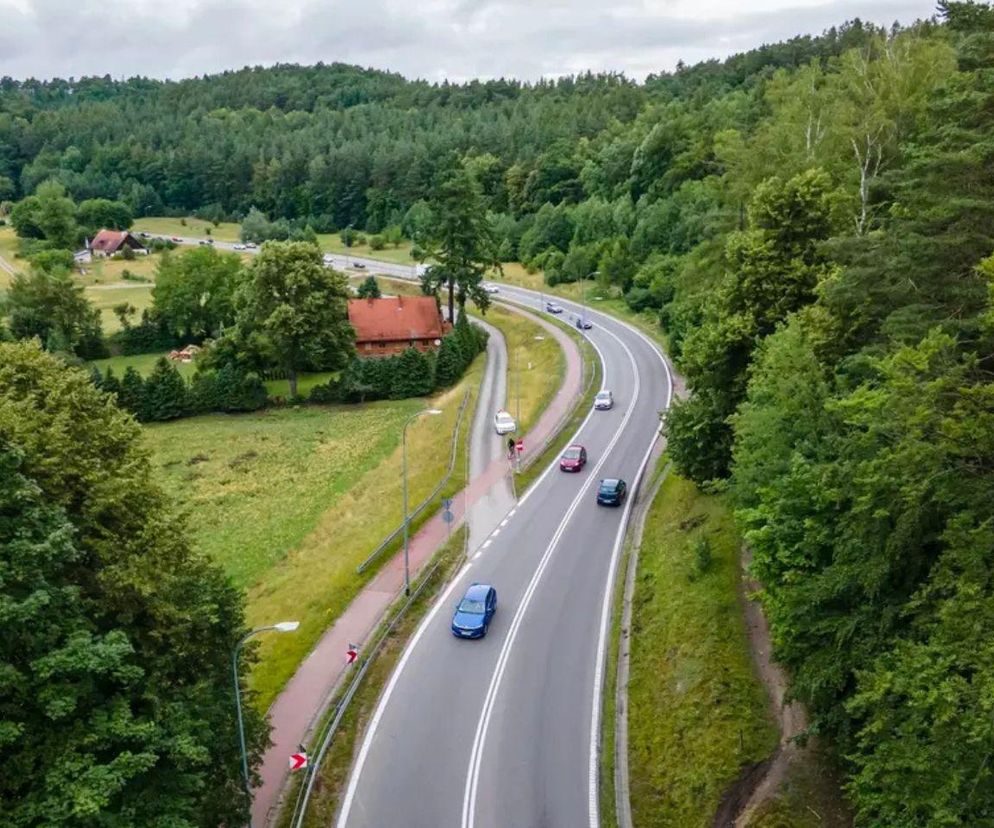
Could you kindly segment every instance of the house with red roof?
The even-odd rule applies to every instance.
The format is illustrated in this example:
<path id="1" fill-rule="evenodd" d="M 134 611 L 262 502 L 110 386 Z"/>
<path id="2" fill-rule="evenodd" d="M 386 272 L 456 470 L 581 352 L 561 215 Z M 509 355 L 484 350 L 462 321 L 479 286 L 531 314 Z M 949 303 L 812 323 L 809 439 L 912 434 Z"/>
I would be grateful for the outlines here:
<path id="1" fill-rule="evenodd" d="M 135 254 L 147 254 L 148 250 L 142 244 L 138 238 L 128 231 L 120 231 L 101 229 L 89 243 L 89 249 L 92 256 L 99 256 L 108 257 L 120 252 L 126 247 L 131 248 Z"/>
<path id="2" fill-rule="evenodd" d="M 431 296 L 395 296 L 387 298 L 351 299 L 348 303 L 348 318 L 355 331 L 357 356 L 362 357 L 389 356 L 399 354 L 411 346 L 421 351 L 435 350 L 441 343 L 441 338 L 451 330 L 451 325 L 444 321 L 435 298 Z"/>

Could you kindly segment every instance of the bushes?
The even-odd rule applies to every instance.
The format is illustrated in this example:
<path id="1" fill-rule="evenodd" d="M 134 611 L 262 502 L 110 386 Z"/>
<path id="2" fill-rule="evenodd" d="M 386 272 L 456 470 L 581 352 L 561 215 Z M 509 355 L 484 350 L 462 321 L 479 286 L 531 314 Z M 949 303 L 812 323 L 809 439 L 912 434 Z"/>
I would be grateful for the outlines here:
<path id="1" fill-rule="evenodd" d="M 174 365 L 163 356 L 156 364 L 151 375 L 146 380 L 132 367 L 128 367 L 120 382 L 109 367 L 103 377 L 95 370 L 91 379 L 102 390 L 116 395 L 119 406 L 130 412 L 141 422 L 163 421 L 212 412 L 242 412 L 258 410 L 266 405 L 267 395 L 265 387 L 258 375 L 241 371 L 232 365 L 226 365 L 217 370 L 199 370 L 188 386 Z"/>

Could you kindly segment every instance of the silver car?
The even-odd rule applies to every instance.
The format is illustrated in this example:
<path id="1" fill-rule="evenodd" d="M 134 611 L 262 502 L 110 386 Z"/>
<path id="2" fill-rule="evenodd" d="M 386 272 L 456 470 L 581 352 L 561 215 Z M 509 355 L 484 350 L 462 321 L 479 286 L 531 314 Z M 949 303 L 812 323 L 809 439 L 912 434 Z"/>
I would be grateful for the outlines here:
<path id="1" fill-rule="evenodd" d="M 594 408 L 597 410 L 608 410 L 613 408 L 614 402 L 613 395 L 610 390 L 605 389 L 598 392 L 595 397 L 594 404 Z"/>

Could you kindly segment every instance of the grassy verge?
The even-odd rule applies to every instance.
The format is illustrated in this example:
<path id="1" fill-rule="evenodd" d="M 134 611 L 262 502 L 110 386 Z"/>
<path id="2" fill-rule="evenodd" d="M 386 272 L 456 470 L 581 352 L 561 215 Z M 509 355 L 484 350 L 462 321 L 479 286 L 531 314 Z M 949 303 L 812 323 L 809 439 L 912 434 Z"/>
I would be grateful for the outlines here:
<path id="1" fill-rule="evenodd" d="M 366 244 L 362 245 L 354 245 L 347 249 L 342 242 L 339 233 L 334 234 L 318 234 L 318 244 L 322 251 L 360 258 L 372 259 L 409 266 L 413 269 L 415 263 L 410 255 L 411 243 L 405 240 L 395 247 L 391 245 L 379 250 L 374 250 Z"/>
<path id="2" fill-rule="evenodd" d="M 265 709 L 321 635 L 376 572 L 357 578 L 355 568 L 402 518 L 399 476 L 401 428 L 405 419 L 430 403 L 416 399 L 364 405 L 273 409 L 249 415 L 211 415 L 146 427 L 146 438 L 165 488 L 183 504 L 196 542 L 226 569 L 248 593 L 248 623 L 260 624 L 279 616 L 301 620 L 300 631 L 277 647 L 261 642 L 261 660 L 251 680 Z M 418 418 L 408 429 L 409 490 L 411 504 L 419 503 L 431 492 L 447 468 L 458 408 L 466 389 L 477 390 L 484 364 L 481 357 L 458 385 L 429 401 L 444 411 L 442 416 Z M 464 459 L 457 463 L 449 489 L 456 490 L 464 483 Z M 472 410 L 469 406 L 463 418 L 462 435 L 468 429 Z M 430 516 L 426 514 L 412 524 L 415 528 Z"/>
<path id="3" fill-rule="evenodd" d="M 516 420 L 519 434 L 525 434 L 538 420 L 562 384 L 566 366 L 565 356 L 557 341 L 539 325 L 518 313 L 494 304 L 482 318 L 502 331 L 505 338 L 508 356 L 507 395 L 507 407 Z"/>
<path id="4" fill-rule="evenodd" d="M 600 387 L 603 368 L 595 350 L 585 338 L 572 331 L 570 332 L 577 340 L 583 356 L 584 374 L 581 381 L 581 388 L 586 390 L 576 401 L 572 412 L 557 434 L 542 451 L 515 479 L 516 490 L 520 496 L 534 483 L 544 470 L 560 453 L 564 449 L 591 409 L 593 403 L 593 399 Z"/>
<path id="5" fill-rule="evenodd" d="M 173 236 L 185 238 L 213 238 L 220 241 L 231 242 L 240 241 L 240 227 L 239 223 L 223 222 L 217 227 L 211 222 L 192 217 L 181 218 L 177 217 L 144 217 L 135 220 L 132 231 L 136 233 L 141 232 L 147 232 L 156 235 Z"/>
<path id="6" fill-rule="evenodd" d="M 466 529 L 462 526 L 436 554 L 433 561 L 439 564 L 430 575 L 424 589 L 389 636 L 371 666 L 345 714 L 329 750 L 320 768 L 304 826 L 326 826 L 331 824 L 338 805 L 341 791 L 347 780 L 353 757 L 381 693 L 409 639 L 442 590 L 462 563 Z M 290 788 L 286 800 L 289 804 L 284 810 L 278 823 L 279 828 L 287 828 L 290 824 L 291 810 L 303 778 L 299 778 Z M 393 617 L 403 598 L 388 613 L 387 618 Z M 326 718 L 331 716 L 332 705 Z"/>
<path id="7" fill-rule="evenodd" d="M 628 692 L 629 714 L 629 759 L 632 769 L 630 790 L 633 819 L 636 825 L 709 826 L 723 791 L 736 778 L 742 766 L 765 758 L 776 746 L 777 732 L 769 713 L 765 693 L 750 659 L 743 617 L 737 596 L 739 539 L 729 510 L 722 499 L 701 494 L 691 483 L 670 472 L 655 499 L 647 518 L 639 559 L 631 634 L 631 670 Z"/>
<path id="8" fill-rule="evenodd" d="M 840 794 L 842 779 L 831 755 L 817 745 L 810 744 L 806 750 L 797 754 L 795 760 L 791 765 L 778 795 L 752 815 L 748 828 L 850 828 L 853 823 L 853 815 Z"/>
<path id="9" fill-rule="evenodd" d="M 11 226 L 0 227 L 0 257 L 17 271 L 24 269 L 24 262 L 16 259 L 19 247 L 17 238 Z M 0 267 L 0 289 L 6 288 L 12 279 L 11 275 L 5 270 Z"/>
<path id="10" fill-rule="evenodd" d="M 104 288 L 89 286 L 84 290 L 84 294 L 91 304 L 100 311 L 102 328 L 106 336 L 121 330 L 120 319 L 113 313 L 113 307 L 123 302 L 128 302 L 137 309 L 136 320 L 140 318 L 141 311 L 152 306 L 152 284 L 140 285 L 135 286 Z"/>

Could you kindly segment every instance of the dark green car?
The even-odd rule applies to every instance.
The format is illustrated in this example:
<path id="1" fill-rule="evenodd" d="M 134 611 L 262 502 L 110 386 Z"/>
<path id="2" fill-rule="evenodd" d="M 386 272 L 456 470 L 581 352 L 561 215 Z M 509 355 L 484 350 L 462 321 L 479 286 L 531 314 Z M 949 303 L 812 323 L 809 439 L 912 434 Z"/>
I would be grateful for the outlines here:
<path id="1" fill-rule="evenodd" d="M 623 502 L 627 493 L 627 485 L 624 480 L 611 478 L 601 479 L 597 494 L 597 503 L 601 505 L 620 506 Z"/>

